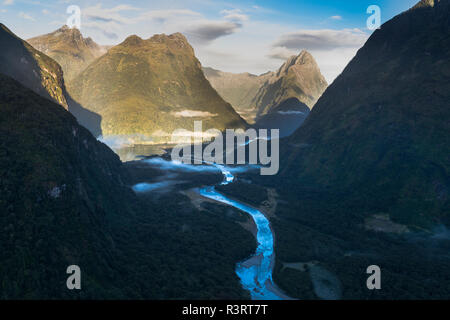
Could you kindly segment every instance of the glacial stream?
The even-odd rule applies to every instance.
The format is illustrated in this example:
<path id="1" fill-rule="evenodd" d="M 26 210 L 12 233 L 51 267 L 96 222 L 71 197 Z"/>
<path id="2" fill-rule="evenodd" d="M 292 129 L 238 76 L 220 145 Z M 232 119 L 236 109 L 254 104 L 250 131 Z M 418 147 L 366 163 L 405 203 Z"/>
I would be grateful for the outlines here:
<path id="1" fill-rule="evenodd" d="M 250 292 L 253 300 L 279 300 L 284 299 L 275 292 L 279 291 L 273 282 L 272 275 L 272 264 L 274 252 L 274 241 L 272 232 L 269 221 L 262 212 L 245 204 L 231 199 L 216 191 L 215 186 L 208 186 L 199 190 L 200 195 L 204 197 L 233 207 L 250 215 L 254 221 L 257 227 L 257 237 L 258 246 L 255 254 L 248 259 L 237 264 L 236 269 L 236 273 L 240 279 L 244 288 Z M 222 171 L 225 180 L 220 185 L 227 185 L 233 182 L 235 178 L 232 173 L 223 166 L 215 164 L 211 164 Z"/>
<path id="2" fill-rule="evenodd" d="M 245 260 L 237 263 L 235 271 L 239 278 L 244 289 L 249 291 L 253 300 L 278 300 L 289 299 L 274 283 L 272 277 L 272 272 L 274 257 L 274 239 L 269 220 L 265 216 L 262 212 L 250 206 L 227 197 L 216 190 L 214 186 L 208 186 L 196 190 L 202 197 L 228 205 L 246 213 L 251 216 L 257 228 L 256 237 L 258 244 L 256 251 L 252 256 Z M 222 172 L 224 179 L 221 185 L 227 185 L 234 182 L 235 178 L 231 171 L 224 166 L 212 163 L 206 163 L 210 166 L 213 166 Z M 139 184 L 133 187 L 135 192 L 148 192 L 158 187 L 158 183 L 154 184 Z M 168 166 L 168 162 L 162 159 L 157 160 L 152 161 L 163 163 L 162 166 Z M 175 166 L 186 167 L 187 165 L 174 164 L 172 161 L 171 166 Z"/>

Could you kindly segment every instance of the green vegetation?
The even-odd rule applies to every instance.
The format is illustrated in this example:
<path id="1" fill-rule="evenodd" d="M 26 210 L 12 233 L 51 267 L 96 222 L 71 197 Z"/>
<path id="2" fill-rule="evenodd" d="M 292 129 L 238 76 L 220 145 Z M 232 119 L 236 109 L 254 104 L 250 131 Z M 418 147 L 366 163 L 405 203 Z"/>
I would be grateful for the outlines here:
<path id="1" fill-rule="evenodd" d="M 100 143 L 84 128 L 78 125 L 74 117 L 58 105 L 35 94 L 10 78 L 0 74 L 0 164 L 0 282 L 2 299 L 47 299 L 52 298 L 75 299 L 141 299 L 209 299 L 226 298 L 231 299 L 248 298 L 248 294 L 244 292 L 234 271 L 236 261 L 246 258 L 254 249 L 254 238 L 236 223 L 241 218 L 231 219 L 215 211 L 198 212 L 187 197 L 174 193 L 155 200 L 151 197 L 137 197 L 126 185 L 133 183 L 133 176 L 110 149 Z M 82 291 L 71 291 L 66 288 L 66 267 L 72 264 L 80 265 L 82 273 Z M 229 246 L 230 241 L 240 246 Z"/>
<path id="2" fill-rule="evenodd" d="M 131 36 L 119 45 L 112 48 L 106 54 L 95 61 L 68 86 L 71 95 L 86 108 L 101 115 L 103 135 L 141 135 L 143 141 L 151 137 L 156 140 L 165 134 L 171 134 L 174 129 L 182 128 L 192 131 L 194 120 L 203 120 L 203 129 L 214 128 L 221 130 L 228 128 L 246 128 L 246 123 L 217 93 L 204 77 L 199 61 L 195 57 L 193 49 L 182 34 L 156 35 L 146 41 L 136 36 Z"/>
<path id="3" fill-rule="evenodd" d="M 364 225 L 364 218 L 379 209 L 374 201 L 369 203 L 363 198 L 359 199 L 349 198 L 344 194 L 326 188 L 322 189 L 299 185 L 294 177 L 275 179 L 253 174 L 239 174 L 238 179 L 252 180 L 252 183 L 236 183 L 220 188 L 222 192 L 241 201 L 247 201 L 250 195 L 259 194 L 265 195 L 260 190 L 265 187 L 276 188 L 279 195 L 276 214 L 269 219 L 274 230 L 276 262 L 273 275 L 275 283 L 290 296 L 301 299 L 317 299 L 308 268 L 304 271 L 283 267 L 285 263 L 313 262 L 326 269 L 339 279 L 342 289 L 341 299 L 448 299 L 450 295 L 450 275 L 448 271 L 450 267 L 450 239 L 433 237 L 433 233 L 421 232 L 402 234 L 392 234 L 367 230 Z M 369 291 L 366 286 L 367 275 L 366 271 L 367 267 L 374 264 L 380 266 L 382 271 L 382 291 Z M 268 199 L 260 196 L 251 205 L 258 206 Z"/>
<path id="4" fill-rule="evenodd" d="M 388 213 L 393 221 L 413 227 L 430 228 L 439 223 L 450 225 L 450 129 L 449 125 L 450 111 L 450 41 L 445 27 L 450 9 L 448 2 L 443 2 L 432 7 L 424 7 L 409 11 L 396 17 L 382 26 L 381 30 L 376 31 L 343 72 L 327 90 L 319 101 L 302 127 L 298 129 L 285 145 L 282 158 L 282 177 L 298 185 L 338 191 L 350 199 L 360 200 L 376 207 L 375 213 Z M 400 34 L 398 30 L 406 30 Z"/>
<path id="5" fill-rule="evenodd" d="M 276 188 L 279 196 L 276 214 L 271 220 L 275 235 L 276 266 L 274 272 L 274 281 L 289 295 L 302 299 L 314 297 L 310 272 L 283 268 L 284 263 L 314 262 L 336 276 L 342 284 L 342 299 L 448 299 L 450 295 L 450 265 L 448 229 L 450 225 L 450 129 L 449 125 L 450 111 L 450 40 L 448 36 L 448 18 L 450 14 L 450 2 L 442 1 L 432 6 L 422 6 L 396 17 L 376 31 L 341 75 L 327 90 L 315 106 L 306 122 L 289 138 L 281 141 L 281 174 L 271 177 L 247 174 L 242 177 L 253 182 L 229 193 L 243 200 L 239 194 L 250 193 L 253 185 Z M 407 226 L 412 232 L 399 234 L 369 230 L 365 224 L 366 218 L 381 214 L 389 216 L 393 222 Z M 382 271 L 382 291 L 369 291 L 366 286 L 366 268 L 371 265 L 379 265 Z"/>

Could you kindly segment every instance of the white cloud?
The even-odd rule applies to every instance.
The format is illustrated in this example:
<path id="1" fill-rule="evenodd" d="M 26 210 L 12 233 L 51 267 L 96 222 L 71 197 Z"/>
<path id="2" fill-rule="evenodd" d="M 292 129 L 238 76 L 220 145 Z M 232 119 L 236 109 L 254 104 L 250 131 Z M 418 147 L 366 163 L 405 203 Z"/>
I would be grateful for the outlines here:
<path id="1" fill-rule="evenodd" d="M 359 29 L 345 29 L 339 30 L 323 29 L 321 30 L 301 30 L 283 35 L 275 42 L 274 47 L 284 47 L 288 49 L 299 50 L 305 49 L 306 50 L 332 50 L 338 48 L 359 48 L 364 44 L 368 37 L 368 35 Z"/>
<path id="2" fill-rule="evenodd" d="M 13 5 L 14 4 L 14 0 L 4 0 L 3 3 L 5 5 Z"/>
<path id="3" fill-rule="evenodd" d="M 268 57 L 281 60 L 286 60 L 292 56 L 299 54 L 296 51 L 288 49 L 285 47 L 273 47 L 268 55 Z"/>
<path id="4" fill-rule="evenodd" d="M 185 33 L 189 40 L 196 44 L 208 44 L 214 40 L 237 32 L 243 28 L 243 23 L 249 20 L 248 16 L 242 13 L 241 9 L 233 9 L 231 10 L 223 10 L 219 12 L 222 15 L 224 20 L 205 20 L 191 21 L 190 26 L 181 31 Z"/>
<path id="5" fill-rule="evenodd" d="M 133 23 L 133 19 L 128 18 L 121 15 L 121 11 L 134 11 L 140 9 L 127 5 L 121 5 L 111 8 L 103 8 L 101 4 L 97 4 L 97 5 L 83 9 L 82 12 L 83 16 L 90 21 L 99 22 L 109 23 L 111 22 L 119 24 L 124 24 Z"/>
<path id="6" fill-rule="evenodd" d="M 231 21 L 238 22 L 243 23 L 241 22 L 248 21 L 249 19 L 249 17 L 247 15 L 243 14 L 241 10 L 240 9 L 236 9 L 228 10 L 225 9 L 220 12 L 224 17 L 224 19 Z"/>
<path id="7" fill-rule="evenodd" d="M 154 10 L 145 12 L 141 14 L 138 18 L 138 20 L 153 20 L 162 23 L 167 21 L 171 19 L 177 19 L 189 17 L 199 17 L 203 16 L 199 13 L 191 10 L 185 9 L 173 9 L 171 10 Z"/>
<path id="8" fill-rule="evenodd" d="M 36 20 L 33 17 L 26 13 L 22 12 L 21 12 L 18 14 L 19 16 L 20 17 L 27 20 L 34 21 Z"/>
<path id="9" fill-rule="evenodd" d="M 338 15 L 333 15 L 335 16 L 331 16 L 330 19 L 335 20 L 341 20 L 344 18 L 342 16 Z"/>
<path id="10" fill-rule="evenodd" d="M 232 34 L 242 27 L 239 23 L 227 21 L 201 21 L 192 26 L 187 28 L 184 32 L 189 39 L 190 40 L 197 44 L 205 44 L 210 42 L 218 38 Z"/>

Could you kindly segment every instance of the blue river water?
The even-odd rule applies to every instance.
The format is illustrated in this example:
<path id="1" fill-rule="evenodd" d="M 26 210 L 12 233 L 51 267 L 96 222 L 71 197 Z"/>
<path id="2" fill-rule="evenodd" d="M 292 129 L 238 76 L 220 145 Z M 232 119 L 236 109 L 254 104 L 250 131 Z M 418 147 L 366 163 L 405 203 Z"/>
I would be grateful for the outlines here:
<path id="1" fill-rule="evenodd" d="M 272 272 L 274 253 L 274 240 L 269 221 L 262 212 L 252 207 L 229 198 L 217 191 L 214 186 L 208 186 L 197 190 L 200 195 L 206 198 L 228 205 L 244 212 L 250 215 L 254 221 L 257 228 L 256 237 L 258 244 L 256 251 L 251 257 L 244 261 L 237 263 L 235 271 L 241 282 L 243 288 L 249 291 L 253 300 L 280 300 L 288 297 L 278 293 L 280 291 L 273 282 L 272 276 Z M 192 166 L 171 161 L 167 161 L 160 158 L 154 158 L 150 160 L 142 160 L 166 170 L 196 171 L 197 170 L 215 170 L 219 169 L 223 175 L 224 179 L 221 185 L 227 185 L 234 182 L 235 178 L 231 171 L 239 171 L 239 168 L 230 169 L 222 165 L 207 162 L 205 166 Z M 169 181 L 154 183 L 141 183 L 132 187 L 135 192 L 148 192 L 171 185 Z"/>
<path id="2" fill-rule="evenodd" d="M 244 262 L 239 262 L 236 267 L 236 272 L 244 288 L 250 292 L 253 300 L 278 300 L 283 299 L 270 289 L 275 287 L 272 277 L 272 262 L 274 251 L 274 243 L 273 236 L 269 221 L 261 211 L 247 205 L 231 199 L 216 191 L 212 185 L 198 190 L 201 196 L 211 199 L 236 208 L 250 215 L 253 219 L 257 227 L 257 238 L 258 246 L 255 254 Z M 234 177 L 232 173 L 222 165 L 212 164 L 222 171 L 225 180 L 220 184 L 225 185 L 234 182 Z M 249 263 L 251 261 L 254 263 Z"/>

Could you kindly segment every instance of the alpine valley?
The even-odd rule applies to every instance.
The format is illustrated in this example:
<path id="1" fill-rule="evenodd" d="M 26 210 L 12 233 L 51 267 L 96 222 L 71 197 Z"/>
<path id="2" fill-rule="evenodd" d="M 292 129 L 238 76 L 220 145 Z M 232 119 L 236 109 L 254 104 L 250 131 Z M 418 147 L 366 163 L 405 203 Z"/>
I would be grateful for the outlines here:
<path id="1" fill-rule="evenodd" d="M 183 4 L 183 9 L 146 9 L 142 1 L 114 5 L 99 3 L 81 9 L 82 28 L 54 25 L 67 12 L 62 1 L 35 2 L 7 1 L 0 4 L 0 286 L 1 300 L 298 300 L 436 300 L 450 297 L 450 0 L 422 0 L 409 9 L 391 0 L 383 9 L 383 17 L 392 16 L 377 29 L 348 28 L 357 16 L 367 23 L 366 8 L 358 14 L 360 5 L 345 5 L 325 11 L 325 1 L 309 2 L 307 18 L 304 4 L 280 1 L 275 8 L 247 7 L 233 3 Z M 210 303 L 186 303 L 180 314 L 213 317 L 224 311 Z M 329 86 L 324 75 L 352 49 L 352 59 Z M 182 162 L 171 155 L 179 146 L 184 151 L 210 151 L 211 157 L 199 159 L 189 153 Z M 267 53 L 277 45 L 286 60 L 278 70 L 263 72 L 278 66 Z M 80 289 L 70 287 L 68 270 L 74 266 L 81 272 Z M 269 159 L 280 168 L 276 175 L 261 175 Z M 245 135 L 228 142 L 221 133 L 236 132 L 241 128 Z M 199 122 L 203 125 L 199 144 L 191 146 Z M 262 136 L 264 129 L 279 130 L 280 135 Z M 235 58 L 242 69 L 225 67 Z M 180 138 L 184 145 L 173 145 L 173 132 Z M 256 70 L 265 60 L 275 67 Z M 240 159 L 233 164 L 210 159 L 218 159 Z M 276 22 L 262 19 L 270 16 L 281 20 Z"/>

